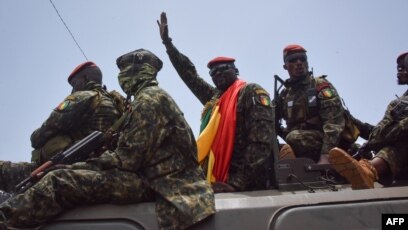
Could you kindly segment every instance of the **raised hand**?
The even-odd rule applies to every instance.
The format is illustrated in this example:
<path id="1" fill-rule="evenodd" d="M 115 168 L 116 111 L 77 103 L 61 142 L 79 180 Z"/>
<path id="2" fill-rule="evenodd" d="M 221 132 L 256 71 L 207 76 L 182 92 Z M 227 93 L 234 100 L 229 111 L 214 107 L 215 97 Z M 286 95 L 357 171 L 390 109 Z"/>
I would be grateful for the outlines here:
<path id="1" fill-rule="evenodd" d="M 160 23 L 158 19 L 157 22 L 157 23 L 159 27 L 160 31 L 160 35 L 163 42 L 163 43 L 170 42 L 171 40 L 168 33 L 168 27 L 166 13 L 164 12 L 162 12 L 160 16 Z"/>

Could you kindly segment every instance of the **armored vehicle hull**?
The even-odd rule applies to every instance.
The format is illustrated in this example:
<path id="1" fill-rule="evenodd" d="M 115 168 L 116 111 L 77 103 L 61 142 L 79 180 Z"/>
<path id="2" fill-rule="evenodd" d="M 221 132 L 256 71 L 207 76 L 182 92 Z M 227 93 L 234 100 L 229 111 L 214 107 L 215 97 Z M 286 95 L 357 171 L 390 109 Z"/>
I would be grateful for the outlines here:
<path id="1" fill-rule="evenodd" d="M 236 230 L 259 229 L 369 229 L 381 229 L 382 214 L 395 214 L 408 213 L 408 186 L 383 187 L 376 183 L 376 188 L 364 190 L 351 190 L 350 185 L 336 185 L 337 190 L 329 189 L 316 189 L 312 192 L 307 190 L 281 191 L 276 189 L 248 192 L 216 194 L 216 205 L 217 213 L 213 216 L 190 229 L 221 229 L 225 230 L 232 229 Z M 127 205 L 101 205 L 81 207 L 68 211 L 43 228 L 48 230 L 55 229 L 96 229 L 158 229 L 154 203 L 142 203 Z"/>

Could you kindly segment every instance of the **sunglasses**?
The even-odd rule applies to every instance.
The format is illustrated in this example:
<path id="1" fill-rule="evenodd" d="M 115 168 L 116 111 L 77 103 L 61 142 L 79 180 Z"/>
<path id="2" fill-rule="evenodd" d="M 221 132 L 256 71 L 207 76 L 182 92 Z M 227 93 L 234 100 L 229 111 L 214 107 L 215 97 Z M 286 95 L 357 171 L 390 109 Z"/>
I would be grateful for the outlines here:
<path id="1" fill-rule="evenodd" d="M 307 56 L 302 54 L 303 55 L 291 55 L 286 58 L 286 62 L 291 63 L 293 63 L 291 64 L 298 62 L 296 61 L 306 62 L 307 60 Z"/>
<path id="2" fill-rule="evenodd" d="M 221 73 L 228 70 L 233 69 L 235 69 L 233 68 L 235 67 L 230 64 L 220 64 L 213 68 L 209 71 L 210 76 L 213 77 L 219 73 Z"/>
<path id="3" fill-rule="evenodd" d="M 397 68 L 398 71 L 401 72 L 405 70 L 408 70 L 408 68 L 405 68 L 405 66 L 402 66 L 398 65 Z"/>

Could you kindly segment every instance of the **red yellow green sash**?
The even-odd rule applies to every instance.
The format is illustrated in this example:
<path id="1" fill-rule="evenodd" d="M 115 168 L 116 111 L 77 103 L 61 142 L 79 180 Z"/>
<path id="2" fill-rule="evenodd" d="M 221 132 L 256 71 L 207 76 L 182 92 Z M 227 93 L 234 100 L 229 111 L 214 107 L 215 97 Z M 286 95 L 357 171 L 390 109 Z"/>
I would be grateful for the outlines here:
<path id="1" fill-rule="evenodd" d="M 208 182 L 226 182 L 228 178 L 228 173 L 234 145 L 236 122 L 236 111 L 238 95 L 240 90 L 246 83 L 241 80 L 237 80 L 224 92 L 220 98 L 210 110 L 205 114 L 202 120 L 203 125 L 201 133 L 197 140 L 198 154 L 198 159 L 201 164 L 208 161 L 207 176 L 206 174 Z"/>

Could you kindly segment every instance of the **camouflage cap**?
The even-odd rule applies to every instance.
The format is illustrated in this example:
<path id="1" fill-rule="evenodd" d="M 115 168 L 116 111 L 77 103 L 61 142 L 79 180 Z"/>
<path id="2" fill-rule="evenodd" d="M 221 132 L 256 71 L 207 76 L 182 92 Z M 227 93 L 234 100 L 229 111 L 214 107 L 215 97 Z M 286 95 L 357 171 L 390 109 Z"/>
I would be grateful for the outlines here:
<path id="1" fill-rule="evenodd" d="M 81 71 L 85 69 L 90 67 L 95 68 L 99 68 L 94 62 L 88 61 L 86 62 L 85 62 L 77 66 L 71 73 L 68 78 L 68 82 L 70 83 L 70 82 L 75 75 Z"/>
<path id="2" fill-rule="evenodd" d="M 403 53 L 398 56 L 396 62 L 397 60 L 397 64 L 398 63 L 401 61 L 407 56 L 408 52 L 405 52 Z"/>
<path id="3" fill-rule="evenodd" d="M 159 71 L 161 70 L 163 64 L 161 60 L 154 54 L 151 51 L 143 49 L 138 49 L 136 50 L 128 53 L 121 56 L 117 58 L 116 63 L 119 69 L 125 64 L 140 64 L 147 63 L 151 65 Z"/>
<path id="4" fill-rule="evenodd" d="M 285 62 L 286 57 L 291 54 L 294 53 L 302 52 L 305 53 L 307 52 L 303 47 L 297 44 L 292 44 L 287 46 L 286 46 L 283 51 L 283 59 Z"/>
<path id="5" fill-rule="evenodd" d="M 230 57 L 218 56 L 220 57 L 215 57 L 214 59 L 210 60 L 208 64 L 207 65 L 207 66 L 210 70 L 214 65 L 222 63 L 232 63 L 232 65 L 235 61 L 235 59 Z"/>

